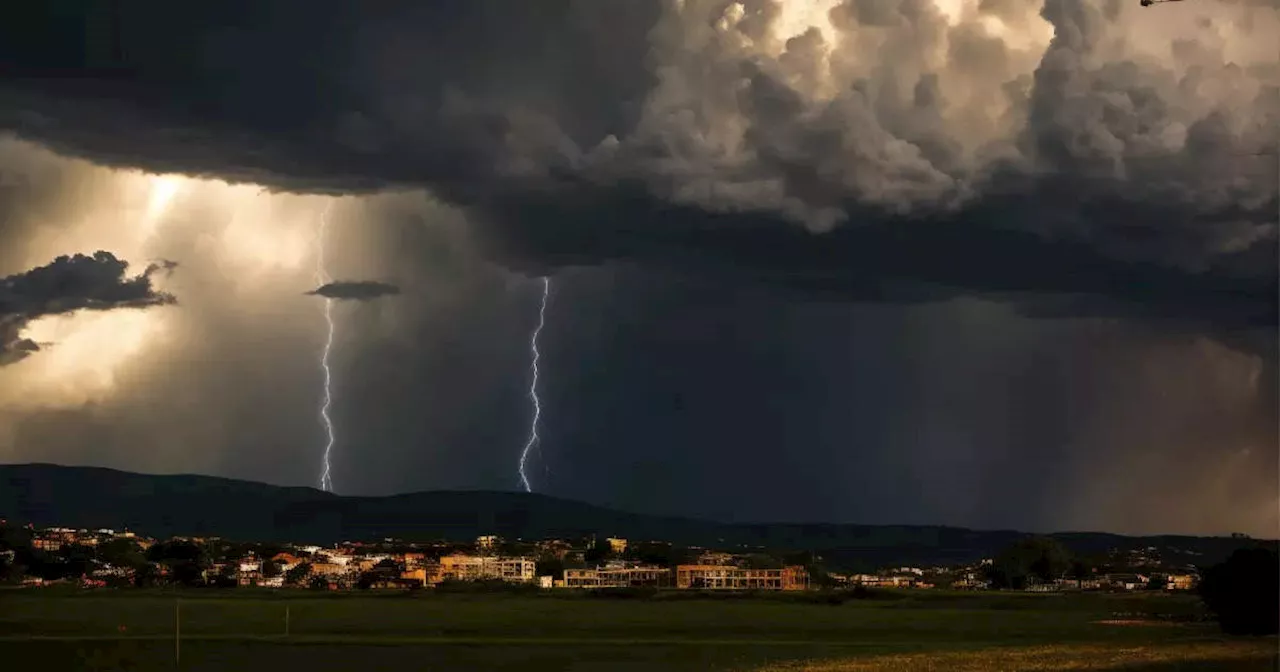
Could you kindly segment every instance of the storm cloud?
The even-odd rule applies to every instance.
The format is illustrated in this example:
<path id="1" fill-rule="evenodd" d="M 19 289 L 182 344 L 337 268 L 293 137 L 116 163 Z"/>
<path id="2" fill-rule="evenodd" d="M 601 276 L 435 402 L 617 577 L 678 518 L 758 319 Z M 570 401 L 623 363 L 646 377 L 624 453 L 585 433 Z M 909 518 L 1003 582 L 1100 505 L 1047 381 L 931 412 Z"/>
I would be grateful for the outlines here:
<path id="1" fill-rule="evenodd" d="M 400 288 L 393 284 L 376 281 L 334 281 L 323 285 L 307 293 L 309 295 L 314 295 L 332 299 L 349 300 L 370 300 L 386 296 L 396 295 L 400 294 Z"/>
<path id="2" fill-rule="evenodd" d="M 1111 0 L 1048 0 L 1041 10 L 1023 3 L 984 3 L 949 18 L 932 1 L 834 3 L 828 32 L 813 29 L 781 42 L 769 29 L 782 19 L 782 6 L 770 0 L 631 0 L 616 3 L 479 1 L 432 3 L 391 2 L 357 12 L 355 3 L 245 2 L 177 6 L 159 2 L 128 3 L 113 20 L 87 15 L 85 31 L 128 25 L 101 54 L 67 51 L 63 42 L 84 37 L 20 19 L 5 24 L 28 37 L 5 41 L 11 77 L 0 88 L 0 126 L 65 151 L 119 165 L 210 175 L 308 192 L 424 187 L 472 210 L 513 266 L 534 268 L 636 255 L 667 264 L 709 257 L 788 281 L 839 285 L 855 298 L 1030 293 L 1096 295 L 1164 313 L 1193 285 L 1192 299 L 1176 310 L 1193 319 L 1274 323 L 1277 189 L 1274 172 L 1280 74 L 1260 41 L 1278 25 L 1274 8 L 1256 3 L 1198 2 L 1200 22 L 1166 21 L 1157 9 Z M 790 222 L 818 233 L 840 228 L 840 234 L 788 238 L 784 259 L 758 259 Z M 1037 29 L 1054 36 L 1041 51 L 1010 36 Z M 940 265 L 938 251 L 959 239 L 966 246 Z M 69 67 L 94 78 L 42 76 Z M 1056 304 L 1088 313 L 1096 307 L 1079 300 Z M 200 45 L 178 58 L 176 44 Z M 1068 260 L 1055 243 L 1072 244 Z M 1158 34 L 1139 22 L 1169 27 Z"/>
<path id="3" fill-rule="evenodd" d="M 1197 0 L 1141 9 L 1136 0 L 826 0 L 546 0 L 137 2 L 84 4 L 83 22 L 40 6 L 0 20 L 0 128 L 27 142 L 94 164 L 259 185 L 276 194 L 379 194 L 339 216 L 331 259 L 361 260 L 338 277 L 391 277 L 416 299 L 382 309 L 351 301 L 337 317 L 337 484 L 343 492 L 388 492 L 433 487 L 515 487 L 511 458 L 527 430 L 527 336 L 535 290 L 488 264 L 554 280 L 544 346 L 545 417 L 538 488 L 630 508 L 738 519 L 803 518 L 1138 530 L 1273 531 L 1277 523 L 1276 458 L 1280 70 L 1273 47 L 1280 13 L 1268 0 Z M 299 206 L 298 221 L 234 215 L 211 196 L 174 219 L 152 242 L 157 257 L 181 249 L 184 313 L 175 371 L 217 361 L 175 387 L 140 388 L 115 417 L 154 419 L 162 402 L 208 470 L 309 484 L 316 364 L 297 339 L 318 337 L 308 305 L 277 307 L 258 286 L 294 296 L 316 286 L 306 253 L 321 207 Z M 57 197 L 82 185 L 30 169 L 32 185 L 0 183 L 0 204 L 40 214 L 0 220 L 0 243 L 32 238 L 57 225 Z M 23 417 L 24 445 L 76 446 L 109 431 L 95 418 L 64 432 L 64 418 Z M 174 465 L 182 456 L 139 450 L 154 429 L 138 419 L 113 442 L 137 464 Z M 247 378 L 272 391 L 269 400 L 244 392 Z M 21 158 L 27 165 L 56 166 L 66 159 Z M 651 506 L 655 482 L 671 493 Z M 0 244 L 0 263 L 19 248 Z"/>
<path id="4" fill-rule="evenodd" d="M 167 261 L 149 266 L 143 273 L 130 277 L 126 275 L 128 263 L 105 251 L 99 251 L 91 255 L 79 254 L 59 257 L 47 265 L 0 279 L 0 365 L 14 363 L 38 351 L 42 345 L 21 336 L 24 327 L 32 321 L 45 316 L 66 314 L 81 310 L 102 311 L 173 304 L 177 301 L 172 295 L 157 291 L 152 285 L 150 276 L 158 270 L 173 270 L 177 263 Z"/>

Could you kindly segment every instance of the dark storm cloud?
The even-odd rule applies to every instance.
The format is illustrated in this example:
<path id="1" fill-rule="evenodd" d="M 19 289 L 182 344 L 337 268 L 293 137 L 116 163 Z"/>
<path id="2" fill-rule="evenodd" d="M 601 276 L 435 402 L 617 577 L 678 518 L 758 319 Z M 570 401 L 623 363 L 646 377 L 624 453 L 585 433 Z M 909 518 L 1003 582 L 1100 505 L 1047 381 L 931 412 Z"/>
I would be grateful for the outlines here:
<path id="1" fill-rule="evenodd" d="M 1266 533 L 1275 527 L 1276 156 L 1277 68 L 1229 53 L 1275 26 L 1274 9 L 1255 3 L 1181 2 L 1214 20 L 1155 36 L 1171 55 L 1139 54 L 1128 34 L 1177 14 L 1096 0 L 1049 1 L 1044 10 L 1058 36 L 1046 52 L 1000 41 L 969 20 L 951 27 L 928 2 L 842 2 L 832 18 L 843 40 L 835 55 L 815 31 L 793 39 L 778 57 L 761 54 L 776 6 L 751 0 L 736 14 L 725 0 L 447 0 L 432 3 L 263 0 L 119 3 L 121 19 L 31 23 L 43 6 L 0 21 L 0 128 L 94 162 L 258 182 L 272 188 L 331 193 L 419 187 L 463 208 L 448 228 L 437 212 L 401 205 L 351 215 L 334 260 L 367 257 L 336 277 L 395 277 L 416 299 L 340 321 L 335 359 L 336 481 L 342 493 L 387 493 L 432 488 L 512 488 L 529 418 L 527 333 L 536 321 L 537 285 L 513 283 L 483 257 L 535 275 L 583 264 L 557 273 L 542 344 L 544 423 L 534 467 L 536 489 L 629 508 L 725 518 L 947 523 L 1010 527 Z M 242 477 L 311 484 L 318 453 L 316 352 L 296 345 L 324 333 L 308 302 L 290 302 L 290 320 L 277 319 L 278 295 L 229 303 L 216 255 L 187 255 L 180 294 L 190 306 L 165 369 L 185 375 L 122 395 L 110 416 L 58 412 L 25 419 L 17 434 L 31 459 L 107 460 L 122 468 L 204 468 Z M 1014 36 L 1033 34 L 1040 7 L 1022 1 L 981 2 L 985 18 L 999 18 Z M 1186 337 L 1183 327 L 1264 356 L 1256 400 L 1248 387 L 1257 359 Z M 170 454 L 150 450 L 162 414 Z M 973 293 L 1008 305 L 954 299 Z"/>
<path id="2" fill-rule="evenodd" d="M 128 263 L 105 251 L 97 251 L 92 256 L 80 254 L 59 257 L 49 264 L 0 279 L 0 365 L 16 362 L 39 350 L 40 345 L 20 337 L 23 327 L 36 318 L 85 310 L 100 311 L 127 308 L 141 308 L 175 303 L 175 297 L 153 289 L 150 276 L 158 270 L 172 270 L 177 264 L 165 260 L 151 265 L 140 275 L 130 277 L 126 275 Z"/>
<path id="3" fill-rule="evenodd" d="M 763 43 L 779 8 L 766 0 L 746 0 L 738 11 L 722 0 L 591 2 L 577 0 L 353 3 L 276 0 L 174 5 L 158 1 L 121 4 L 113 18 L 96 4 L 82 27 L 28 13 L 7 22 L 0 59 L 11 75 L 0 88 L 0 127 L 96 161 L 252 181 L 290 190 L 339 191 L 422 185 L 473 210 L 492 248 L 512 265 L 536 269 L 622 257 L 667 264 L 723 264 L 773 281 L 819 288 L 862 300 L 913 301 L 972 293 L 1027 302 L 1037 314 L 1151 314 L 1233 327 L 1276 323 L 1276 180 L 1272 173 L 1280 98 L 1276 68 L 1235 66 L 1216 42 L 1186 43 L 1168 63 L 1133 56 L 1126 48 L 1124 6 L 1111 0 L 1048 0 L 1042 12 L 1057 34 L 1035 68 L 1019 70 L 1024 55 L 969 23 L 951 27 L 928 0 L 889 5 L 848 1 L 832 11 L 846 61 L 819 63 L 826 47 L 816 31 L 790 41 L 777 59 L 744 48 L 745 40 Z M 1023 8 L 988 2 L 983 11 L 1013 27 L 1034 18 Z M 962 93 L 990 94 L 1004 105 L 1003 117 L 978 116 Z M 828 99 L 804 90 L 824 67 L 840 86 Z M 1063 295 L 1044 311 L 1026 295 Z M 803 236 L 793 224 L 817 230 L 837 233 Z M 926 54 L 946 52 L 941 70 Z M 857 64 L 893 63 L 892 70 Z"/>
<path id="4" fill-rule="evenodd" d="M 392 284 L 375 281 L 334 281 L 326 284 L 306 294 L 334 299 L 357 300 L 369 300 L 400 293 L 400 288 Z"/>

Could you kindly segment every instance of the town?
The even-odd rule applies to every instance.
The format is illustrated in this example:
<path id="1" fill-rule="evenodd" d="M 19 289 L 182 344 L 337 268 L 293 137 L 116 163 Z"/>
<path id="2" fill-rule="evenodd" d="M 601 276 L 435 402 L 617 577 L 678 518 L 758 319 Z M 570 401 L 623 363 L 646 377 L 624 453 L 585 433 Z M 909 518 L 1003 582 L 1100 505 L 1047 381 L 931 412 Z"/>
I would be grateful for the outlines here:
<path id="1" fill-rule="evenodd" d="M 1073 559 L 1051 539 L 1028 538 L 995 557 L 960 566 L 887 567 L 871 572 L 829 571 L 815 554 L 677 547 L 662 541 L 634 542 L 612 536 L 529 541 L 482 536 L 469 543 L 412 543 L 394 539 L 343 543 L 328 548 L 312 545 L 239 543 L 212 537 L 177 537 L 159 540 L 128 531 L 12 526 L 0 519 L 0 584 L 34 587 L 68 585 L 90 588 L 163 585 L 348 590 L 483 589 L 504 590 L 575 589 L 579 590 L 656 589 L 723 591 L 776 591 L 897 589 L 1014 590 L 1037 592 L 1066 591 L 1189 591 L 1198 584 L 1198 570 L 1194 566 L 1170 567 L 1160 561 L 1158 549 L 1108 553 L 1105 558 Z"/>

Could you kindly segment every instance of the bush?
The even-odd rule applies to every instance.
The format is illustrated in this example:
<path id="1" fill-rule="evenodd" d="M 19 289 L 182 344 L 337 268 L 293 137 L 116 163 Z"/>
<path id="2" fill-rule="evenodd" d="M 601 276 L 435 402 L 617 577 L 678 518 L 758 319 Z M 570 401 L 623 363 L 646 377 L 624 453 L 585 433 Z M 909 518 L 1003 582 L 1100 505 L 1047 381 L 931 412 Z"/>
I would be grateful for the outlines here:
<path id="1" fill-rule="evenodd" d="M 540 590 L 537 584 L 508 582 L 498 579 L 487 579 L 485 580 L 469 581 L 447 580 L 437 585 L 435 589 L 437 593 L 460 594 L 525 594 L 536 593 Z"/>
<path id="2" fill-rule="evenodd" d="M 592 597 L 606 599 L 650 599 L 657 595 L 658 589 L 653 587 L 646 587 L 638 586 L 636 587 L 609 587 L 590 590 L 588 594 Z"/>
<path id="3" fill-rule="evenodd" d="M 1206 606 L 1216 616 L 1223 632 L 1235 635 L 1268 635 L 1280 632 L 1280 611 L 1277 607 L 1277 597 L 1280 593 L 1280 556 L 1273 550 L 1260 547 L 1236 550 L 1227 561 L 1211 568 L 1204 575 L 1199 591 Z"/>

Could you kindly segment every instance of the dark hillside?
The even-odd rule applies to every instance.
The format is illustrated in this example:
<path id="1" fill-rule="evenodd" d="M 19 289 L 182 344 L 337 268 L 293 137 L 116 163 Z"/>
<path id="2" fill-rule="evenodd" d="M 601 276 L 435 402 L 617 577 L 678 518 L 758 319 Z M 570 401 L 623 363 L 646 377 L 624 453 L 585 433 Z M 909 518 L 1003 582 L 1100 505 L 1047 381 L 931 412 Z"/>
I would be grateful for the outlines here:
<path id="1" fill-rule="evenodd" d="M 863 567 L 890 564 L 945 564 L 967 562 L 990 556 L 1023 534 L 1015 531 L 982 531 L 936 526 L 819 524 L 730 524 L 628 513 L 538 494 L 476 491 L 425 492 L 383 497 L 344 497 L 310 488 L 286 487 L 197 475 L 146 475 L 101 468 L 27 464 L 0 466 L 0 515 L 15 523 L 82 528 L 127 528 L 152 536 L 214 536 L 247 541 L 288 541 L 330 544 L 338 541 L 395 537 L 410 540 L 470 540 L 481 534 L 497 534 L 510 539 L 572 538 L 593 534 L 617 535 L 636 540 L 665 540 L 680 544 L 729 549 L 745 547 L 818 551 L 833 567 Z M 1099 533 L 1066 533 L 1055 535 L 1078 553 L 1100 554 L 1112 548 L 1131 549 L 1157 547 L 1166 559 L 1203 566 L 1223 560 L 1233 549 L 1256 542 L 1230 538 L 1182 537 L 1131 537 Z"/>

